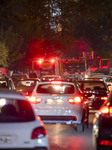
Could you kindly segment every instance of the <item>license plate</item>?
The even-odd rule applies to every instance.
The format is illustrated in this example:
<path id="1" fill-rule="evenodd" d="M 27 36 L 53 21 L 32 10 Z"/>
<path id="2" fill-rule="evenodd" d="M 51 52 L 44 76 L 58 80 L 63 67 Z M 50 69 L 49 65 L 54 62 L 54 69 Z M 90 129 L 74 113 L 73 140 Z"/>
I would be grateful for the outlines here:
<path id="1" fill-rule="evenodd" d="M 63 104 L 63 100 L 59 100 L 61 99 L 57 100 L 47 99 L 46 103 L 48 104 L 52 104 L 56 105 L 54 104 L 61 105 Z"/>
<path id="2" fill-rule="evenodd" d="M 0 138 L 0 144 L 9 143 L 7 144 L 11 143 L 12 139 L 12 137 L 7 135 L 1 135 Z"/>

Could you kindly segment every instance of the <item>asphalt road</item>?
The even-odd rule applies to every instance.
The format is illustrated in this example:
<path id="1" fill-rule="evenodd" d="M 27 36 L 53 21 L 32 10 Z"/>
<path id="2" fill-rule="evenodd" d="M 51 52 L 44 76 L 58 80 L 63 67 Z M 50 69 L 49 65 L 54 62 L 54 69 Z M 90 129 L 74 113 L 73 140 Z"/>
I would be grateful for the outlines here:
<path id="1" fill-rule="evenodd" d="M 59 124 L 46 124 L 45 127 L 47 131 L 49 141 L 50 145 L 50 150 L 92 150 L 92 123 L 94 116 L 94 114 L 90 114 L 89 117 L 89 126 L 88 130 L 87 127 L 84 132 L 80 132 L 76 131 L 73 127 L 69 125 Z"/>

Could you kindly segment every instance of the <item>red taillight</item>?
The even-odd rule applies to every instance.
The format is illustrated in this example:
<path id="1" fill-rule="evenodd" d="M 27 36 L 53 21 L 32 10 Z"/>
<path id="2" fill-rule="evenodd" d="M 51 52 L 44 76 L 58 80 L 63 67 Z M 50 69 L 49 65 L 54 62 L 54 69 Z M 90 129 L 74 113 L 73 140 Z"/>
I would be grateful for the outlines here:
<path id="1" fill-rule="evenodd" d="M 106 106 L 102 107 L 99 111 L 102 113 L 100 114 L 106 117 L 112 117 L 112 107 L 108 106 Z"/>
<path id="2" fill-rule="evenodd" d="M 108 146 L 112 146 L 112 141 L 106 140 L 101 140 L 100 143 L 100 145 Z"/>
<path id="3" fill-rule="evenodd" d="M 34 129 L 31 136 L 31 139 L 35 139 L 44 137 L 46 134 L 46 129 L 45 131 L 44 127 L 38 127 Z"/>
<path id="4" fill-rule="evenodd" d="M 107 97 L 101 97 L 101 100 L 107 100 Z"/>
<path id="5" fill-rule="evenodd" d="M 71 104 L 80 104 L 82 102 L 81 97 L 77 96 L 78 97 L 68 99 L 68 102 Z"/>
<path id="6" fill-rule="evenodd" d="M 28 96 L 28 100 L 32 103 L 37 104 L 41 102 L 42 100 L 43 99 L 33 96 L 29 97 Z"/>

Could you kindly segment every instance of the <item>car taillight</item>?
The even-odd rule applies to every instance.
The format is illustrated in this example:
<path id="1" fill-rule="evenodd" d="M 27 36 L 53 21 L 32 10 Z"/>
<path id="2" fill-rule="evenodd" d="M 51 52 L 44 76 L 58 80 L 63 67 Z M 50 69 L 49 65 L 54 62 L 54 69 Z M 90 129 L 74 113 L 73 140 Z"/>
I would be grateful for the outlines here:
<path id="1" fill-rule="evenodd" d="M 43 138 L 46 134 L 46 129 L 45 131 L 44 127 L 39 127 L 35 128 L 32 132 L 31 139 Z"/>
<path id="2" fill-rule="evenodd" d="M 59 84 L 59 85 L 63 83 L 60 81 L 52 81 L 49 83 L 54 84 Z"/>
<path id="3" fill-rule="evenodd" d="M 71 104 L 79 104 L 83 101 L 82 100 L 80 96 L 76 96 L 78 97 L 68 99 L 68 102 Z"/>
<path id="4" fill-rule="evenodd" d="M 100 145 L 108 146 L 112 146 L 112 141 L 106 140 L 101 140 L 100 143 Z"/>
<path id="5" fill-rule="evenodd" d="M 34 96 L 30 96 L 29 98 L 28 96 L 28 100 L 32 103 L 37 104 L 41 102 L 42 100 L 42 99 Z"/>
<path id="6" fill-rule="evenodd" d="M 101 97 L 101 100 L 107 100 L 107 97 Z"/>
<path id="7" fill-rule="evenodd" d="M 108 106 L 106 106 L 102 107 L 99 111 L 100 112 L 102 116 L 107 117 L 112 117 L 112 107 Z"/>

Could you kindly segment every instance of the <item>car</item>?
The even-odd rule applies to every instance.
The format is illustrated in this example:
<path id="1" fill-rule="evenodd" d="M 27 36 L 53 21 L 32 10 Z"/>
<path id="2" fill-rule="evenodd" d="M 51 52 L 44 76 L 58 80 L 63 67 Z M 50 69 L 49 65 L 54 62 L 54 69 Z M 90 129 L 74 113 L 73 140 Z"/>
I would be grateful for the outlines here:
<path id="1" fill-rule="evenodd" d="M 14 73 L 11 77 L 16 87 L 16 84 L 17 80 L 24 79 L 28 79 L 29 78 L 28 74 L 24 73 L 26 74 L 16 74 Z"/>
<path id="2" fill-rule="evenodd" d="M 40 120 L 40 117 L 36 115 L 30 103 L 27 98 L 18 92 L 4 89 L 0 89 L 0 150 L 7 149 L 29 149 L 34 150 L 38 149 L 41 150 L 49 150 L 49 144 L 47 136 L 46 131 L 43 124 Z"/>
<path id="3" fill-rule="evenodd" d="M 22 93 L 26 96 L 30 96 L 31 95 L 33 90 L 36 85 L 36 83 L 37 83 L 41 80 L 38 78 L 27 78 L 29 79 L 26 78 L 24 79 L 17 80 L 16 85 L 16 89 L 17 91 Z"/>
<path id="4" fill-rule="evenodd" d="M 88 101 L 89 107 L 89 112 L 96 112 L 99 108 L 100 110 L 100 108 L 104 103 L 106 99 L 107 101 L 107 99 L 109 92 L 109 91 L 106 84 L 105 85 L 104 81 L 92 80 L 80 80 L 82 81 L 77 81 L 78 86 L 83 93 L 85 97 Z"/>
<path id="5" fill-rule="evenodd" d="M 3 88 L 5 88 L 11 90 L 15 90 L 15 86 L 11 78 L 7 76 L 6 76 L 3 74 L 1 74 L 0 77 L 0 89 Z"/>
<path id="6" fill-rule="evenodd" d="M 47 81 L 56 80 L 60 80 L 61 78 L 61 76 L 55 75 L 44 75 L 39 79 L 42 81 Z"/>
<path id="7" fill-rule="evenodd" d="M 69 75 L 64 75 L 63 78 L 63 80 L 72 81 L 83 80 L 83 78 L 81 74 L 67 74 Z"/>
<path id="8" fill-rule="evenodd" d="M 77 128 L 75 129 L 79 131 L 84 131 L 85 124 L 88 128 L 88 126 L 89 108 L 87 103 L 80 92 L 75 84 L 70 82 L 66 82 L 61 80 L 56 80 L 58 81 L 53 81 L 39 82 L 35 87 L 32 93 L 32 95 L 33 96 L 29 97 L 29 100 L 32 104 L 37 115 L 38 114 L 39 115 L 44 123 L 59 123 L 70 124 Z"/>
<path id="9" fill-rule="evenodd" d="M 112 150 L 112 91 L 109 95 L 109 96 L 107 100 L 103 106 L 99 109 L 95 115 L 93 122 L 92 137 L 93 150 Z"/>

